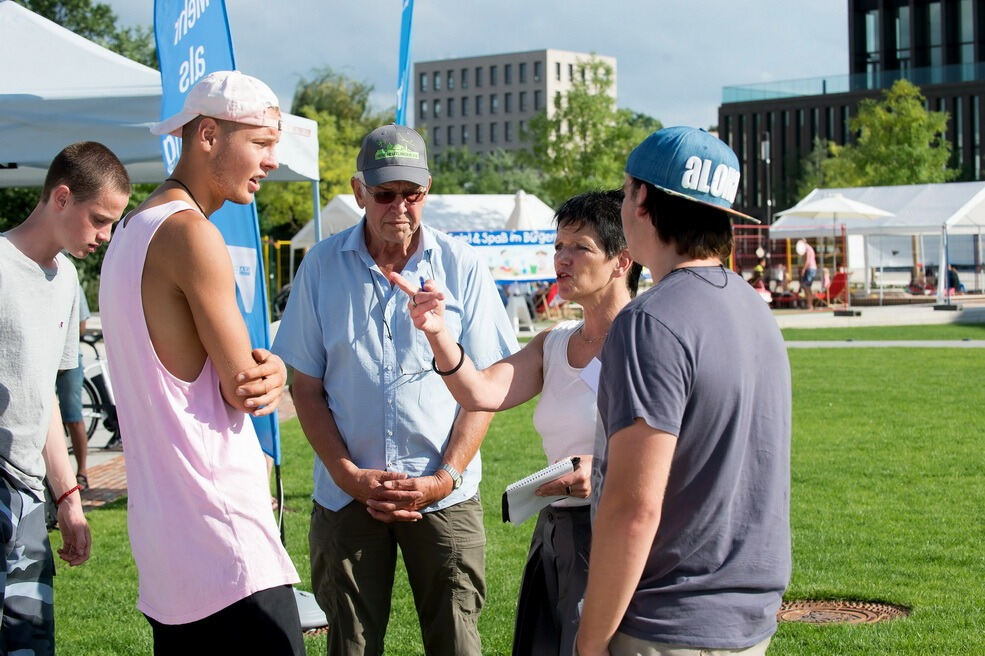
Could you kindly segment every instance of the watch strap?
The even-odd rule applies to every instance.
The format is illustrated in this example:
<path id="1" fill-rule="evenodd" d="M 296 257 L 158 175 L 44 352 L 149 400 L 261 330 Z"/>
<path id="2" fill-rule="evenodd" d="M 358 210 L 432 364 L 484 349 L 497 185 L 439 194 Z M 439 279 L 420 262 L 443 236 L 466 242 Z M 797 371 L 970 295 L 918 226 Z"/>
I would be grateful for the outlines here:
<path id="1" fill-rule="evenodd" d="M 445 463 L 439 468 L 446 471 L 451 477 L 453 481 L 453 489 L 456 489 L 460 487 L 462 483 L 462 476 L 451 464 Z"/>

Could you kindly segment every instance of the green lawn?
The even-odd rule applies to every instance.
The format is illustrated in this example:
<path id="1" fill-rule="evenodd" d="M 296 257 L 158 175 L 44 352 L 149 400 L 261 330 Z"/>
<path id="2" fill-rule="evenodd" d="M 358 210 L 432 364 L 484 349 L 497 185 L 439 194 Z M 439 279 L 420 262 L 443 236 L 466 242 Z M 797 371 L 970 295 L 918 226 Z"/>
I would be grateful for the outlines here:
<path id="1" fill-rule="evenodd" d="M 886 601 L 910 606 L 914 613 L 907 619 L 874 626 L 839 626 L 781 625 L 769 655 L 930 654 L 985 654 L 985 548 L 985 458 L 982 454 L 985 350 L 903 349 L 790 350 L 794 387 L 792 494 L 794 572 L 787 598 L 843 598 Z M 124 501 L 89 513 L 95 543 L 92 561 L 79 569 L 60 568 L 55 583 L 59 652 L 70 654 L 150 654 L 150 633 L 145 621 L 135 609 L 136 576 L 126 537 Z M 483 503 L 486 513 L 488 599 L 479 624 L 486 654 L 509 654 L 517 587 L 533 521 L 519 527 L 500 523 L 500 494 L 506 484 L 542 465 L 543 455 L 531 429 L 529 404 L 496 417 L 484 447 Z M 307 588 L 308 571 L 306 539 L 312 455 L 294 420 L 284 425 L 288 548 Z M 422 649 L 406 577 L 399 575 L 386 654 L 421 654 Z M 324 636 L 307 640 L 309 654 L 324 654 Z"/>
<path id="2" fill-rule="evenodd" d="M 787 328 L 782 330 L 785 339 L 789 341 L 818 340 L 832 341 L 847 340 L 861 341 L 934 340 L 985 340 L 985 324 L 932 324 L 926 325 L 892 326 L 874 326 L 827 328 Z"/>

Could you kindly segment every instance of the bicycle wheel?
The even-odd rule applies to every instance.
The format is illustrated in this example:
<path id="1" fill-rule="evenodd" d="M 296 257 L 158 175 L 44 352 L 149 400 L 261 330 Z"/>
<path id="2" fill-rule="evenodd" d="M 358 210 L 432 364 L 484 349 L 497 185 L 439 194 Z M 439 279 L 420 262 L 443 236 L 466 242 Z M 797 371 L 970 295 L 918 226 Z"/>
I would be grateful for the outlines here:
<path id="1" fill-rule="evenodd" d="M 88 378 L 83 380 L 82 395 L 82 408 L 83 420 L 86 430 L 87 439 L 91 439 L 103 414 L 101 400 L 95 387 Z"/>

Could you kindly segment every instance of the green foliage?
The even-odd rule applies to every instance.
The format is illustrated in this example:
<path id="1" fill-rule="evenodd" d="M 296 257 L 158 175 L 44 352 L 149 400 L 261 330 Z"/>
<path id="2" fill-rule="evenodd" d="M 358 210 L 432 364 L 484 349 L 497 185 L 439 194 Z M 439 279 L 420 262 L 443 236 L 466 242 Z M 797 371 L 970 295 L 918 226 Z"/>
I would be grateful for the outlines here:
<path id="1" fill-rule="evenodd" d="M 351 193 L 350 180 L 355 168 L 356 157 L 363 137 L 376 127 L 394 121 L 393 109 L 377 111 L 368 102 L 374 86 L 364 82 L 353 80 L 327 66 L 317 72 L 311 80 L 301 79 L 297 85 L 291 112 L 316 121 L 318 125 L 320 183 L 319 188 L 322 205 L 338 194 Z M 281 239 L 290 237 L 313 217 L 310 183 L 278 183 L 264 185 L 256 196 L 262 234 Z"/>
<path id="2" fill-rule="evenodd" d="M 438 160 L 431 168 L 433 181 L 431 193 L 446 194 L 507 194 L 522 190 L 537 195 L 541 192 L 542 174 L 528 165 L 524 156 L 516 152 L 499 149 L 484 153 L 474 153 L 464 147 L 446 149 Z"/>
<path id="3" fill-rule="evenodd" d="M 806 193 L 818 185 L 811 185 L 812 181 L 819 181 L 826 187 L 882 186 L 946 182 L 955 179 L 959 172 L 947 166 L 950 156 L 950 143 L 944 138 L 949 115 L 945 112 L 927 111 L 920 89 L 902 78 L 885 91 L 883 100 L 866 99 L 859 103 L 858 114 L 851 120 L 850 128 L 858 134 L 856 143 L 842 146 L 830 143 L 812 155 L 813 165 L 807 165 L 797 191 Z M 822 145 L 815 141 L 815 149 Z"/>
<path id="4" fill-rule="evenodd" d="M 153 68 L 158 68 L 153 34 L 151 28 L 144 26 L 122 28 L 117 26 L 117 16 L 109 5 L 91 0 L 16 0 L 22 5 L 40 15 L 83 37 L 131 59 Z"/>
<path id="5" fill-rule="evenodd" d="M 591 189 L 615 188 L 622 185 L 626 158 L 631 150 L 651 132 L 660 127 L 660 121 L 626 109 L 618 109 L 610 92 L 613 85 L 613 71 L 609 65 L 593 56 L 577 65 L 585 71 L 584 81 L 578 74 L 566 95 L 554 99 L 553 111 L 550 115 L 545 111 L 530 119 L 525 135 L 520 135 L 532 145 L 528 161 L 531 167 L 543 171 L 543 200 L 554 207 L 572 195 Z"/>

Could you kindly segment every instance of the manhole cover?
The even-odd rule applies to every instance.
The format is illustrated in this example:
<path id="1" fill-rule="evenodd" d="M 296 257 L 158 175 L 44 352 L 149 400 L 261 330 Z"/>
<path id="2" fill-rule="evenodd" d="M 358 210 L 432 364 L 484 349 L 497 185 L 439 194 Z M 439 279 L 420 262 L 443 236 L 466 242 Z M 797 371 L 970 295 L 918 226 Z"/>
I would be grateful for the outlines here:
<path id="1" fill-rule="evenodd" d="M 886 603 L 832 600 L 826 601 L 799 601 L 783 602 L 777 614 L 777 620 L 781 622 L 799 622 L 819 624 L 837 623 L 868 624 L 895 619 L 906 616 L 911 612 L 907 608 Z"/>

